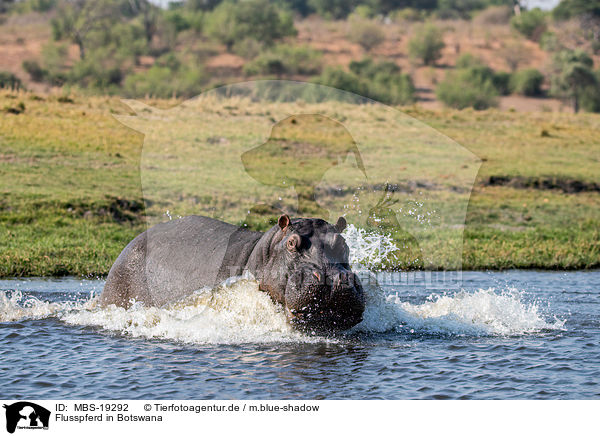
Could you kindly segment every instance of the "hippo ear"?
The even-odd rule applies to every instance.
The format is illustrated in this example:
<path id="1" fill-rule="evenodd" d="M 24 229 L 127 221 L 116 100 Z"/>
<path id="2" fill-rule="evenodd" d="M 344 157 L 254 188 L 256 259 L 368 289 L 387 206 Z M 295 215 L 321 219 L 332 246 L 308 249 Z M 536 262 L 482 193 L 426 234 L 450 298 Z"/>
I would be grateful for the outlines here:
<path id="1" fill-rule="evenodd" d="M 347 225 L 347 223 L 344 217 L 339 217 L 335 226 L 336 230 L 340 233 L 342 233 L 345 229 Z"/>
<path id="2" fill-rule="evenodd" d="M 290 220 L 289 216 L 286 214 L 284 214 L 280 216 L 278 220 L 278 224 L 281 229 L 284 230 L 289 226 Z"/>

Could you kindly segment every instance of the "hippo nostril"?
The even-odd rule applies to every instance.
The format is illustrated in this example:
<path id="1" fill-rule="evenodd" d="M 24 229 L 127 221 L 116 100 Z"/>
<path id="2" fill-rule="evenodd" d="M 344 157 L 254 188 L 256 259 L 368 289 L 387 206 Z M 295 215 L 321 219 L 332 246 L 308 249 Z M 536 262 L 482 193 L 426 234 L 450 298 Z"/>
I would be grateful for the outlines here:
<path id="1" fill-rule="evenodd" d="M 346 273 L 344 272 L 339 272 L 335 282 L 335 286 L 337 287 L 347 285 L 348 283 L 348 277 Z"/>

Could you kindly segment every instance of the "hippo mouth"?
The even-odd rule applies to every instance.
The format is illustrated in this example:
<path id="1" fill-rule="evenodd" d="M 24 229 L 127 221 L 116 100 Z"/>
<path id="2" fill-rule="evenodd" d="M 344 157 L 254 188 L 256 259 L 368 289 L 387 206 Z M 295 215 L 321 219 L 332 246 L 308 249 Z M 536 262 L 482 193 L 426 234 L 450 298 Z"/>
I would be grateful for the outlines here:
<path id="1" fill-rule="evenodd" d="M 301 330 L 318 330 L 337 331 L 349 329 L 362 321 L 365 307 L 364 296 L 360 283 L 355 275 L 351 271 L 338 268 L 322 269 L 317 268 L 312 265 L 302 265 L 290 278 L 283 303 L 289 323 Z"/>
<path id="2" fill-rule="evenodd" d="M 291 309 L 285 306 L 286 315 L 289 323 L 300 330 L 305 331 L 309 331 L 330 332 L 346 330 L 360 323 L 363 319 L 363 308 L 357 308 L 351 312 L 341 313 L 332 309 L 312 310 L 299 310 Z"/>

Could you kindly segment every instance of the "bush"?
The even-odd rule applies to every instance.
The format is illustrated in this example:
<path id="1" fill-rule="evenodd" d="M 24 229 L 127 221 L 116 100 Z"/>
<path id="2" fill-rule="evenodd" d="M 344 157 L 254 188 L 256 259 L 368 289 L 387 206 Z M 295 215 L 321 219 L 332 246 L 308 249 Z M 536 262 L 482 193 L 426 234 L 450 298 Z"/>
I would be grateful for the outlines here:
<path id="1" fill-rule="evenodd" d="M 57 0 L 25 0 L 21 1 L 17 1 L 14 6 L 13 9 L 15 12 L 25 14 L 23 13 L 38 12 L 47 12 L 53 9 L 57 5 Z"/>
<path id="2" fill-rule="evenodd" d="M 232 51 L 236 54 L 246 59 L 253 59 L 260 55 L 264 48 L 264 44 L 252 38 L 244 38 L 244 39 L 235 43 L 232 48 Z"/>
<path id="3" fill-rule="evenodd" d="M 401 70 L 399 66 L 393 62 L 389 61 L 383 61 L 376 64 L 371 58 L 366 58 L 360 61 L 352 61 L 349 66 L 350 70 L 358 76 L 366 77 L 373 80 L 377 75 L 388 75 L 399 74 Z"/>
<path id="4" fill-rule="evenodd" d="M 268 75 L 296 74 L 309 75 L 318 74 L 322 69 L 321 53 L 307 46 L 298 46 L 281 44 L 275 47 L 271 50 L 263 53 L 251 62 L 247 63 L 244 67 L 245 74 L 250 75 L 257 75 L 261 74 Z"/>
<path id="5" fill-rule="evenodd" d="M 468 53 L 465 53 L 458 58 L 456 64 L 456 68 L 460 70 L 469 70 L 468 75 L 475 78 L 479 82 L 490 81 L 499 95 L 506 95 L 510 94 L 510 84 L 511 74 L 507 72 L 496 72 L 485 64 L 482 60 Z"/>
<path id="6" fill-rule="evenodd" d="M 426 65 L 434 65 L 441 57 L 441 51 L 445 46 L 442 36 L 442 32 L 433 23 L 427 23 L 418 28 L 414 36 L 409 42 L 409 54 L 414 59 L 419 59 Z"/>
<path id="7" fill-rule="evenodd" d="M 437 85 L 436 92 L 437 98 L 449 107 L 460 109 L 471 107 L 477 110 L 481 110 L 497 106 L 498 102 L 497 98 L 498 92 L 493 83 L 491 77 L 485 77 L 481 70 L 471 68 L 469 69 L 461 69 L 448 72 L 444 80 Z"/>
<path id="8" fill-rule="evenodd" d="M 589 112 L 600 112 L 600 86 L 596 86 L 592 85 L 587 88 L 587 92 L 583 93 L 580 104 L 582 109 Z M 600 84 L 600 69 L 595 71 L 596 81 L 597 84 Z"/>
<path id="9" fill-rule="evenodd" d="M 196 12 L 185 10 L 180 8 L 169 10 L 164 12 L 163 16 L 165 20 L 172 28 L 176 33 L 193 28 L 195 30 L 199 32 L 202 30 L 202 20 L 203 16 L 201 11 Z"/>
<path id="10" fill-rule="evenodd" d="M 208 15 L 206 21 L 206 30 L 208 35 L 225 44 L 230 52 L 235 43 L 246 38 L 252 38 L 265 44 L 269 45 L 286 36 L 297 35 L 291 15 L 279 9 L 267 0 L 248 0 L 238 3 L 228 0 L 223 2 Z"/>
<path id="11" fill-rule="evenodd" d="M 66 64 L 68 49 L 67 44 L 62 44 L 48 43 L 42 47 L 42 64 L 38 66 L 41 68 L 44 81 L 54 86 L 63 86 L 67 81 L 67 77 L 68 69 Z M 36 69 L 35 65 L 29 65 L 32 70 Z"/>
<path id="12" fill-rule="evenodd" d="M 396 74 L 392 75 L 378 74 L 373 79 L 368 86 L 368 97 L 386 104 L 399 105 L 405 105 L 415 102 L 415 89 L 412 81 L 409 75 L 405 74 Z"/>
<path id="13" fill-rule="evenodd" d="M 344 18 L 362 2 L 359 0 L 308 0 L 308 5 L 317 12 L 317 14 L 327 19 L 340 19 Z"/>
<path id="14" fill-rule="evenodd" d="M 531 50 L 527 47 L 520 41 L 514 41 L 506 44 L 500 51 L 500 56 L 504 58 L 511 71 L 516 71 L 519 65 L 529 60 L 532 55 Z"/>
<path id="15" fill-rule="evenodd" d="M 542 73 L 534 68 L 517 71 L 512 77 L 510 83 L 511 92 L 527 96 L 537 96 L 542 94 L 541 87 L 544 81 L 544 77 Z"/>
<path id="16" fill-rule="evenodd" d="M 436 15 L 442 19 L 469 19 L 474 12 L 483 9 L 491 3 L 485 0 L 438 0 L 437 4 Z"/>
<path id="17" fill-rule="evenodd" d="M 81 87 L 110 93 L 115 92 L 120 85 L 123 75 L 121 68 L 121 64 L 118 59 L 113 59 L 110 52 L 105 52 L 97 49 L 83 60 L 78 61 L 68 73 L 67 78 L 69 83 L 76 84 Z"/>
<path id="18" fill-rule="evenodd" d="M 167 66 L 153 65 L 147 72 L 131 74 L 126 77 L 124 83 L 124 91 L 130 97 L 138 97 L 151 96 L 159 98 L 166 98 L 177 97 L 190 98 L 202 92 L 202 87 L 207 81 L 207 77 L 202 69 L 197 66 L 185 67 L 181 67 L 174 71 Z"/>
<path id="19" fill-rule="evenodd" d="M 361 17 L 367 19 L 373 18 L 375 15 L 375 13 L 372 7 L 366 4 L 360 4 L 355 8 L 353 13 L 352 15 L 359 17 Z"/>
<path id="20" fill-rule="evenodd" d="M 598 78 L 593 69 L 593 60 L 586 52 L 581 49 L 574 50 L 565 50 L 555 53 L 553 57 L 551 78 L 551 94 L 559 98 L 569 99 L 572 101 L 574 113 L 577 113 L 580 107 L 580 102 L 586 98 L 587 94 L 599 86 Z"/>
<path id="21" fill-rule="evenodd" d="M 413 8 L 402 8 L 394 11 L 390 13 L 390 17 L 393 21 L 402 23 L 403 22 L 420 22 L 424 21 L 427 17 L 427 13 L 425 11 Z"/>
<path id="22" fill-rule="evenodd" d="M 6 88 L 14 90 L 22 89 L 23 87 L 22 81 L 13 73 L 4 71 L 0 71 L 0 88 Z"/>
<path id="23" fill-rule="evenodd" d="M 509 24 L 512 14 L 512 10 L 510 6 L 504 5 L 499 6 L 491 6 L 477 14 L 474 20 L 475 23 L 481 25 L 494 25 Z"/>
<path id="24" fill-rule="evenodd" d="M 401 73 L 400 68 L 392 62 L 375 63 L 370 58 L 360 61 L 355 61 L 350 64 L 350 72 L 346 72 L 340 69 L 328 69 L 315 81 L 318 83 L 358 94 L 386 104 L 403 105 L 414 102 L 415 89 L 410 76 Z"/>
<path id="25" fill-rule="evenodd" d="M 485 66 L 484 62 L 480 59 L 469 53 L 464 53 L 457 59 L 455 67 L 458 69 Z"/>
<path id="26" fill-rule="evenodd" d="M 385 40 L 385 35 L 380 25 L 373 21 L 355 17 L 350 20 L 350 31 L 348 36 L 351 41 L 360 45 L 367 52 L 379 45 Z"/>
<path id="27" fill-rule="evenodd" d="M 511 88 L 510 83 L 512 79 L 512 74 L 507 72 L 493 72 L 492 82 L 495 88 L 500 95 L 509 95 L 511 92 Z"/>
<path id="28" fill-rule="evenodd" d="M 546 19 L 546 15 L 540 8 L 535 8 L 529 11 L 524 11 L 519 15 L 512 18 L 510 22 L 511 26 L 516 30 L 527 38 L 534 41 L 538 41 L 541 36 L 546 30 L 547 26 Z"/>
<path id="29" fill-rule="evenodd" d="M 37 61 L 33 60 L 25 60 L 22 64 L 23 69 L 30 75 L 31 79 L 35 82 L 43 82 L 47 76 L 47 72 L 41 67 Z"/>
<path id="30" fill-rule="evenodd" d="M 312 82 L 360 95 L 365 96 L 368 94 L 368 88 L 366 82 L 353 73 L 345 71 L 338 67 L 337 68 L 327 67 L 319 77 L 313 80 Z"/>

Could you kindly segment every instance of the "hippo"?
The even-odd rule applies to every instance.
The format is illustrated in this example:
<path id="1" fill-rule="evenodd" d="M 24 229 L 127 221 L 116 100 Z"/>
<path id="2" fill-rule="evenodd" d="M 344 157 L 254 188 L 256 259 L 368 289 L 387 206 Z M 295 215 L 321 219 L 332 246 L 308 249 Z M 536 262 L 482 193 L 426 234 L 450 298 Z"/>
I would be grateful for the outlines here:
<path id="1" fill-rule="evenodd" d="M 276 225 L 264 233 L 252 231 L 204 216 L 190 216 L 156 225 L 133 239 L 121 253 L 110 270 L 103 290 L 99 298 L 100 305 L 104 307 L 112 305 L 128 308 L 133 300 L 152 306 L 160 307 L 178 301 L 199 289 L 218 285 L 230 277 L 251 273 L 258 282 L 260 290 L 269 294 L 272 300 L 283 307 L 290 324 L 300 329 L 323 330 L 346 330 L 361 322 L 365 306 L 364 291 L 358 278 L 351 270 L 348 259 L 349 249 L 340 233 L 346 228 L 346 220 L 341 216 L 334 226 L 319 218 L 291 218 L 286 214 L 281 214 Z"/>

